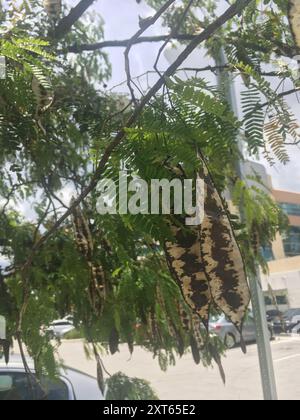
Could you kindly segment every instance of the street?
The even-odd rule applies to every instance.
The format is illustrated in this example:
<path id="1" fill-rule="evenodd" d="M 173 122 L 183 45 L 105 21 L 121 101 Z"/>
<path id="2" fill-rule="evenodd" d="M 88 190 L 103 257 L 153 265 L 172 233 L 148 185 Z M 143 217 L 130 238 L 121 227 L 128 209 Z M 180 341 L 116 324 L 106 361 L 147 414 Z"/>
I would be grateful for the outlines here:
<path id="1" fill-rule="evenodd" d="M 150 381 L 161 400 L 263 400 L 258 362 L 257 348 L 254 344 L 248 346 L 248 352 L 245 356 L 240 349 L 236 348 L 227 352 L 227 356 L 223 361 L 227 381 L 226 386 L 223 385 L 217 368 L 206 368 L 194 364 L 191 354 L 187 354 L 166 372 L 160 370 L 157 360 L 153 360 L 152 355 L 137 347 L 131 359 L 127 346 L 121 346 L 121 352 L 113 356 L 104 356 L 103 360 L 106 368 L 111 374 L 121 371 L 129 376 L 142 378 Z M 281 337 L 272 342 L 272 350 L 279 396 L 279 400 L 300 400 L 300 338 Z M 59 350 L 59 355 L 67 365 L 94 376 L 96 375 L 96 367 L 95 360 L 86 360 L 82 340 L 64 341 Z"/>

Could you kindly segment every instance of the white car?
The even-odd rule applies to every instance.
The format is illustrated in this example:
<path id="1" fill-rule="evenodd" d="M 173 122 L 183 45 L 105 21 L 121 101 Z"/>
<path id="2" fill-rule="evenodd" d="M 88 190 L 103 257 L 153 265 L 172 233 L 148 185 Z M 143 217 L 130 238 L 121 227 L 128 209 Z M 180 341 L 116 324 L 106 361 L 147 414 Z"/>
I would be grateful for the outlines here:
<path id="1" fill-rule="evenodd" d="M 62 338 L 68 333 L 74 330 L 75 328 L 73 323 L 70 317 L 69 317 L 59 320 L 53 321 L 49 328 L 47 328 L 47 333 L 53 336 L 53 338 Z"/>
<path id="2" fill-rule="evenodd" d="M 32 400 L 47 400 L 54 401 L 67 400 L 72 401 L 77 400 L 89 401 L 105 400 L 100 390 L 96 379 L 90 376 L 76 370 L 70 368 L 62 369 L 58 380 L 51 380 L 45 376 L 40 381 L 32 385 L 26 373 L 20 356 L 12 356 L 8 365 L 5 364 L 4 360 L 0 359 L 0 401 L 13 400 L 29 401 Z M 33 363 L 29 361 L 29 367 L 34 375 Z"/>

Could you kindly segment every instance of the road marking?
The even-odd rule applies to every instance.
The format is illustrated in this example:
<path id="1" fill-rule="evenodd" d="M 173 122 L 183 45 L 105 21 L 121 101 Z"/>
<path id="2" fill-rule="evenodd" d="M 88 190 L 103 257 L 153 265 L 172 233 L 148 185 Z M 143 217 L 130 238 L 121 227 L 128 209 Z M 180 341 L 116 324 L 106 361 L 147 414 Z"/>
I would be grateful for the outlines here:
<path id="1" fill-rule="evenodd" d="M 277 363 L 278 362 L 280 362 L 288 360 L 295 358 L 300 357 L 300 354 L 297 354 L 293 355 L 282 358 L 275 360 L 273 361 Z"/>
<path id="2" fill-rule="evenodd" d="M 290 337 L 288 338 L 282 338 L 276 339 L 276 341 L 271 342 L 272 345 L 283 344 L 299 341 L 300 341 L 299 339 L 300 337 Z"/>

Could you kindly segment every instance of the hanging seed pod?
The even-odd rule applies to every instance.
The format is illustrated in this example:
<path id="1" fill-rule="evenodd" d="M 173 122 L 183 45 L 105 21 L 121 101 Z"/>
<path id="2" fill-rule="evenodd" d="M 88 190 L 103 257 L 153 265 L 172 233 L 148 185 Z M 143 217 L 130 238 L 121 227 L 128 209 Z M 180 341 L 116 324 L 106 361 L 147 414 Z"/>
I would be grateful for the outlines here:
<path id="1" fill-rule="evenodd" d="M 174 324 L 173 326 L 174 336 L 177 342 L 177 348 L 179 356 L 181 357 L 184 355 L 185 349 L 185 345 L 184 340 L 181 334 L 178 330 Z"/>
<path id="2" fill-rule="evenodd" d="M 224 384 L 225 386 L 226 382 L 226 377 L 224 369 L 222 365 L 221 359 L 219 354 L 217 350 L 213 344 L 209 343 L 208 344 L 208 350 L 211 355 L 218 366 L 221 377 Z"/>
<path id="3" fill-rule="evenodd" d="M 296 45 L 300 48 L 300 0 L 289 0 L 289 8 L 288 15 L 291 28 L 295 41 Z"/>
<path id="4" fill-rule="evenodd" d="M 191 319 L 189 315 L 188 315 L 186 311 L 180 303 L 178 305 L 178 310 L 179 314 L 182 324 L 184 330 L 188 333 L 190 332 L 192 328 L 191 323 Z"/>
<path id="5" fill-rule="evenodd" d="M 94 250 L 94 245 L 91 233 L 89 227 L 88 223 L 81 210 L 78 206 L 73 212 L 73 220 L 75 233 L 76 243 L 78 248 L 82 255 L 91 262 Z"/>
<path id="6" fill-rule="evenodd" d="M 32 90 L 35 96 L 37 105 L 36 114 L 38 116 L 45 112 L 50 108 L 53 103 L 54 99 L 54 94 L 51 88 L 51 86 L 50 82 L 47 82 L 43 81 L 43 83 L 35 76 L 33 76 L 32 81 Z"/>
<path id="7" fill-rule="evenodd" d="M 0 339 L 0 346 L 2 346 L 4 355 L 5 363 L 7 364 L 9 363 L 10 353 L 10 342 L 8 340 L 4 339 Z"/>
<path id="8" fill-rule="evenodd" d="M 258 230 L 259 228 L 260 227 L 255 224 L 252 225 L 251 234 L 251 244 L 253 249 L 256 256 L 258 256 L 260 252 L 260 245 L 259 232 Z"/>
<path id="9" fill-rule="evenodd" d="M 32 83 L 32 90 L 34 94 L 36 102 L 36 107 L 35 118 L 39 127 L 46 136 L 46 131 L 43 125 L 41 120 L 41 116 L 51 107 L 54 101 L 54 94 L 51 87 L 50 83 L 44 81 L 44 79 L 42 84 L 37 78 L 37 77 L 33 76 Z"/>
<path id="10" fill-rule="evenodd" d="M 90 282 L 88 288 L 88 296 L 92 307 L 97 315 L 101 315 L 103 309 L 106 296 L 106 278 L 105 273 L 101 265 L 94 263 L 93 259 L 94 257 L 94 243 L 88 222 L 79 206 L 73 212 L 73 221 L 76 245 L 79 251 L 85 259 L 90 270 Z"/>
<path id="11" fill-rule="evenodd" d="M 93 350 L 97 365 L 97 380 L 98 386 L 100 390 L 103 395 L 105 394 L 105 381 L 104 377 L 103 366 L 102 361 L 97 348 L 94 342 L 91 340 L 92 342 Z"/>
<path id="12" fill-rule="evenodd" d="M 171 272 L 180 287 L 186 302 L 193 311 L 199 315 L 204 325 L 208 328 L 210 306 L 212 301 L 207 278 L 204 270 L 199 239 L 199 232 L 197 227 L 185 229 L 184 227 L 179 227 L 174 224 L 170 227 L 175 238 L 175 242 L 167 242 L 165 246 L 166 259 Z"/>
<path id="13" fill-rule="evenodd" d="M 224 312 L 227 317 L 236 327 L 241 332 L 243 323 L 250 301 L 250 293 L 246 275 L 245 265 L 227 212 L 223 203 L 222 199 L 215 186 L 207 168 L 205 161 L 201 158 L 203 166 L 199 173 L 200 178 L 204 179 L 206 189 L 205 194 L 204 210 L 205 216 L 200 228 L 201 236 L 200 234 L 201 254 L 203 259 L 204 269 L 209 283 L 209 287 L 214 304 Z"/>
<path id="14" fill-rule="evenodd" d="M 109 339 L 109 345 L 110 353 L 113 355 L 118 352 L 119 352 L 119 334 L 116 328 L 114 327 L 111 332 Z"/>
<path id="15" fill-rule="evenodd" d="M 88 288 L 88 294 L 91 306 L 93 308 L 96 315 L 99 316 L 101 315 L 103 310 L 105 297 L 106 297 L 105 290 L 104 286 L 103 285 L 99 283 L 99 278 L 96 274 L 97 270 L 98 269 L 93 266 L 93 264 L 88 262 L 89 267 L 90 265 L 91 277 L 90 282 Z M 101 280 L 102 282 L 102 278 L 101 276 Z"/>
<path id="16" fill-rule="evenodd" d="M 198 315 L 208 331 L 211 305 L 219 308 L 236 327 L 241 333 L 244 318 L 246 314 L 250 300 L 250 293 L 247 281 L 244 263 L 229 217 L 221 197 L 215 186 L 207 168 L 204 158 L 200 157 L 202 167 L 197 176 L 204 181 L 205 189 L 204 212 L 205 216 L 201 226 L 185 227 L 170 220 L 171 229 L 175 240 L 165 244 L 166 259 L 171 273 L 180 286 L 185 300 L 194 313 Z M 241 345 L 244 351 L 245 346 Z"/>
<path id="17" fill-rule="evenodd" d="M 195 314 L 193 314 L 192 317 L 192 330 L 193 334 L 198 346 L 198 347 L 200 351 L 203 347 L 205 343 L 201 333 L 201 326 L 203 330 L 203 328 L 199 316 Z M 207 334 L 206 330 L 205 333 Z"/>
<path id="18" fill-rule="evenodd" d="M 192 335 L 191 334 L 190 340 L 190 344 L 192 352 L 193 358 L 196 364 L 199 365 L 201 360 L 200 353 L 198 346 L 198 344 L 194 336 Z"/>
<path id="19" fill-rule="evenodd" d="M 105 382 L 104 377 L 103 370 L 100 358 L 98 356 L 97 361 L 97 380 L 99 388 L 103 395 L 104 395 L 105 391 Z"/>
<path id="20" fill-rule="evenodd" d="M 185 343 L 181 333 L 174 322 L 171 318 L 168 318 L 168 323 L 169 333 L 177 343 L 177 350 L 180 357 L 181 357 L 184 355 L 185 347 Z"/>
<path id="21" fill-rule="evenodd" d="M 132 336 L 130 336 L 132 335 L 128 336 L 127 340 L 128 348 L 131 356 L 134 352 L 134 341 Z"/>
<path id="22" fill-rule="evenodd" d="M 44 0 L 43 5 L 44 3 L 44 7 L 50 19 L 57 20 L 59 17 L 61 13 L 62 9 L 62 1 L 60 0 Z"/>

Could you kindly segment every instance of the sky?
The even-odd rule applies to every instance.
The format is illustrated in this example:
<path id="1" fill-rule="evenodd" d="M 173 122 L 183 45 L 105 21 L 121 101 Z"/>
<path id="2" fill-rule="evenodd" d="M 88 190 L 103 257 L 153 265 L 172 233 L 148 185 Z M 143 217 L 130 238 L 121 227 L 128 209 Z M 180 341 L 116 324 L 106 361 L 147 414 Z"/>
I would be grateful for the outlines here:
<path id="1" fill-rule="evenodd" d="M 126 39 L 133 35 L 138 29 L 138 16 L 147 17 L 153 14 L 152 9 L 142 1 L 139 5 L 135 0 L 97 0 L 94 7 L 101 15 L 104 19 L 105 23 L 105 40 Z M 278 189 L 282 189 L 296 192 L 300 192 L 300 149 L 294 146 L 289 148 L 290 154 L 290 162 L 287 166 L 277 163 L 272 169 L 264 159 L 260 159 L 261 163 L 265 164 L 269 173 L 272 177 L 274 187 Z M 152 69 L 158 51 L 161 44 L 144 44 L 133 47 L 131 57 L 132 72 L 134 77 L 140 75 L 147 71 Z M 106 50 L 109 54 L 113 69 L 112 78 L 109 83 L 110 88 L 124 81 L 124 57 L 122 48 L 111 48 Z M 206 66 L 207 60 L 199 50 L 191 56 L 186 64 L 189 66 L 199 67 Z M 294 94 L 293 97 L 289 97 L 288 101 L 293 111 L 300 120 L 300 109 L 298 99 Z M 145 34 L 154 35 L 165 34 L 166 30 L 159 24 Z M 161 61 L 160 68 L 163 69 L 169 64 L 166 58 L 162 56 Z M 118 87 L 118 91 L 127 91 L 126 85 Z M 240 86 L 238 82 L 236 88 L 238 97 Z M 284 85 L 281 90 L 289 89 L 291 86 Z M 227 5 L 226 1 L 222 0 L 223 6 Z M 173 53 L 174 58 L 177 53 Z M 168 56 L 173 55 L 169 53 Z"/>

